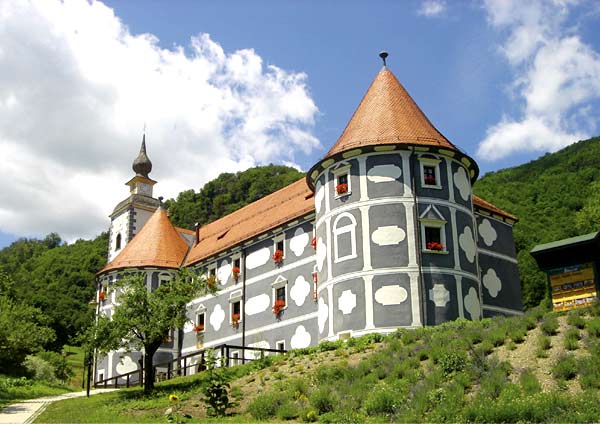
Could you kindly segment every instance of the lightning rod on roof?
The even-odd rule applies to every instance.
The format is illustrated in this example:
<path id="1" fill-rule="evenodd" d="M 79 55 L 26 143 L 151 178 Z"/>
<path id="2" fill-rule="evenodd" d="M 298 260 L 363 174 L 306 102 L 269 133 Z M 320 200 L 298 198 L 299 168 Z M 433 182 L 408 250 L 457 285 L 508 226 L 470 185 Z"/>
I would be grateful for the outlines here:
<path id="1" fill-rule="evenodd" d="M 383 65 L 386 66 L 386 59 L 388 56 L 389 55 L 388 52 L 384 51 L 382 51 L 379 53 L 379 57 L 383 60 Z"/>

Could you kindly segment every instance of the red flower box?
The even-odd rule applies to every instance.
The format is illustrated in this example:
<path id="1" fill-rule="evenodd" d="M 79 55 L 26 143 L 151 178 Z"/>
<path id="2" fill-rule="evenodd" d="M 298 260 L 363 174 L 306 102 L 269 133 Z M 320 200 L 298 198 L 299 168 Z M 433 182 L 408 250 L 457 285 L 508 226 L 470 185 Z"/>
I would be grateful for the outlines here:
<path id="1" fill-rule="evenodd" d="M 205 328 L 204 325 L 201 325 L 199 324 L 194 326 L 193 331 L 197 333 L 199 332 L 203 332 Z"/>
<path id="2" fill-rule="evenodd" d="M 216 287 L 217 281 L 215 276 L 209 276 L 206 281 L 208 289 L 211 290 L 211 291 L 216 289 Z"/>
<path id="3" fill-rule="evenodd" d="M 317 246 L 317 238 L 315 237 L 314 236 L 311 242 L 311 244 L 314 250 L 316 250 Z"/>
<path id="4" fill-rule="evenodd" d="M 281 264 L 283 260 L 283 251 L 279 250 L 276 250 L 272 257 L 273 261 L 277 264 Z"/>
<path id="5" fill-rule="evenodd" d="M 231 315 L 232 327 L 233 327 L 237 329 L 239 327 L 240 315 L 241 314 L 233 314 Z"/>
<path id="6" fill-rule="evenodd" d="M 279 316 L 283 309 L 285 308 L 286 304 L 284 300 L 276 300 L 272 309 L 274 314 L 277 316 Z"/>
<path id="7" fill-rule="evenodd" d="M 336 187 L 336 191 L 339 196 L 348 192 L 348 184 L 346 183 L 341 183 L 343 184 L 338 184 Z"/>
<path id="8" fill-rule="evenodd" d="M 233 267 L 232 272 L 233 277 L 237 280 L 239 276 L 240 272 L 240 268 L 238 267 Z"/>
<path id="9" fill-rule="evenodd" d="M 436 184 L 436 180 L 435 177 L 424 177 L 424 182 L 427 184 L 434 185 Z"/>
<path id="10" fill-rule="evenodd" d="M 441 243 L 435 242 L 428 242 L 426 246 L 428 250 L 437 251 L 441 251 L 443 250 L 443 246 Z"/>
<path id="11" fill-rule="evenodd" d="M 104 301 L 106 298 L 106 293 L 104 291 L 100 291 L 98 296 L 99 300 L 100 301 Z"/>

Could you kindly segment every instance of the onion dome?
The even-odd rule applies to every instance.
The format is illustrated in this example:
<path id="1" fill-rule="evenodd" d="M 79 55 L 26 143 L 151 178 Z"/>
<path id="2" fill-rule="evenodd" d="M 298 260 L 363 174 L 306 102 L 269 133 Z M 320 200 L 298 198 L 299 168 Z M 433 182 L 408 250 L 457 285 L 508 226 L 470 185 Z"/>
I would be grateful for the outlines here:
<path id="1" fill-rule="evenodd" d="M 138 175 L 148 178 L 148 174 L 152 171 L 152 164 L 146 153 L 145 134 L 144 134 L 139 154 L 132 164 L 133 171 Z"/>

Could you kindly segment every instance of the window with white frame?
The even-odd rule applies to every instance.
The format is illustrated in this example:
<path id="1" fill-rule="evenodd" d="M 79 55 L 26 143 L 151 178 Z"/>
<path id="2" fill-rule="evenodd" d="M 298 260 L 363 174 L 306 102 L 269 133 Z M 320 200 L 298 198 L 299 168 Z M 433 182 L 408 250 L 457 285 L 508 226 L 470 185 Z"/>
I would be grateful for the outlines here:
<path id="1" fill-rule="evenodd" d="M 242 290 L 236 290 L 231 293 L 229 299 L 230 306 L 229 321 L 231 325 L 235 328 L 237 328 L 243 317 L 242 306 Z"/>
<path id="2" fill-rule="evenodd" d="M 122 237 L 120 233 L 116 236 L 115 250 L 117 250 L 121 249 Z"/>
<path id="3" fill-rule="evenodd" d="M 288 302 L 287 297 L 287 285 L 288 281 L 284 277 L 280 276 L 272 284 L 272 308 L 274 314 L 278 317 L 282 310 L 287 309 Z"/>
<path id="4" fill-rule="evenodd" d="M 276 263 L 280 263 L 285 257 L 286 252 L 285 249 L 285 234 L 283 233 L 273 238 L 273 259 Z"/>
<path id="5" fill-rule="evenodd" d="M 194 330 L 197 334 L 201 334 L 205 332 L 206 310 L 205 308 L 198 308 L 196 315 Z"/>
<path id="6" fill-rule="evenodd" d="M 334 177 L 334 182 L 335 198 L 343 197 L 351 194 L 351 183 L 350 172 L 351 164 L 344 163 L 332 170 Z"/>
<path id="7" fill-rule="evenodd" d="M 235 282 L 237 282 L 238 281 L 241 274 L 241 255 L 242 254 L 238 253 L 232 256 L 232 275 Z"/>
<path id="8" fill-rule="evenodd" d="M 334 262 L 337 263 L 352 259 L 357 257 L 356 248 L 356 220 L 352 214 L 345 212 L 337 216 L 333 223 L 334 249 Z"/>
<path id="9" fill-rule="evenodd" d="M 438 159 L 431 157 L 420 157 L 419 160 L 420 164 L 421 176 L 421 186 L 427 188 L 433 188 L 440 189 L 442 188 L 441 183 L 440 167 L 439 165 L 441 161 Z"/>
<path id="10" fill-rule="evenodd" d="M 232 351 L 232 355 L 231 359 L 232 361 L 231 365 L 238 365 L 241 363 L 240 360 L 240 355 L 239 351 L 234 351 L 233 353 Z"/>
<path id="11" fill-rule="evenodd" d="M 276 349 L 281 351 L 285 350 L 285 340 L 281 340 L 276 342 Z"/>
<path id="12" fill-rule="evenodd" d="M 431 205 L 421 214 L 419 219 L 421 228 L 421 236 L 422 250 L 426 252 L 435 253 L 447 253 L 446 245 L 445 226 L 447 222 L 439 211 L 435 206 Z"/>

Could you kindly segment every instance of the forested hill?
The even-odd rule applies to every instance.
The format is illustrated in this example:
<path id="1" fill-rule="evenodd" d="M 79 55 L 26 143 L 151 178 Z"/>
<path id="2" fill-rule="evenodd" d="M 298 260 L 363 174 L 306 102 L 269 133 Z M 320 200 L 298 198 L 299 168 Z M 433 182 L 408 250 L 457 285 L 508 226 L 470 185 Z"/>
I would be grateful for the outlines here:
<path id="1" fill-rule="evenodd" d="M 291 167 L 272 165 L 252 168 L 245 171 L 236 173 L 222 173 L 215 179 L 205 184 L 197 193 L 192 189 L 180 193 L 176 200 L 170 199 L 165 202 L 172 221 L 178 227 L 193 229 L 195 223 L 206 224 L 222 217 L 288 185 L 300 179 L 304 174 Z"/>
<path id="2" fill-rule="evenodd" d="M 474 193 L 520 218 L 514 230 L 523 290 L 523 300 L 526 307 L 536 306 L 546 294 L 546 275 L 540 272 L 529 252 L 534 245 L 600 230 L 600 136 L 571 145 L 553 154 L 546 154 L 538 159 L 522 165 L 486 174 L 474 186 Z"/>

